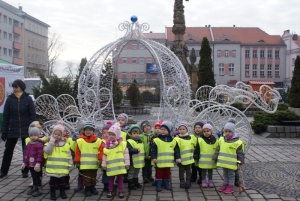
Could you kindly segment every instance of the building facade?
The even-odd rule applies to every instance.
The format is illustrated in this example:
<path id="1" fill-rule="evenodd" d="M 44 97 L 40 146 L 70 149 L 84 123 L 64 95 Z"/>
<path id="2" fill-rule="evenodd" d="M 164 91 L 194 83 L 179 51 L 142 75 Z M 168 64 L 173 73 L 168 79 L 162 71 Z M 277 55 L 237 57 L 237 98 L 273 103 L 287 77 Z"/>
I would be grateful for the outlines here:
<path id="1" fill-rule="evenodd" d="M 12 6 L 1 0 L 0 1 L 0 58 L 11 63 L 18 65 L 24 66 L 24 77 L 26 78 L 37 77 L 37 71 L 41 71 L 42 73 L 47 74 L 48 68 L 47 70 L 48 56 L 47 48 L 48 42 L 48 31 L 49 25 L 35 18 L 23 11 L 22 7 L 16 8 Z"/>

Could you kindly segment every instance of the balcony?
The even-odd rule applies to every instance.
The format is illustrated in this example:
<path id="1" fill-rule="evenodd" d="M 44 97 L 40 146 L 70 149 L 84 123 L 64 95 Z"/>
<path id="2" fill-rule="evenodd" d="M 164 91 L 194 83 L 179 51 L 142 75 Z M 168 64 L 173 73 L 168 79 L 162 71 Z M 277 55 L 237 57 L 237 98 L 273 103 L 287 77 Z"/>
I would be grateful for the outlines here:
<path id="1" fill-rule="evenodd" d="M 21 58 L 14 58 L 13 61 L 13 63 L 17 65 L 21 65 Z"/>
<path id="2" fill-rule="evenodd" d="M 20 35 L 21 35 L 21 29 L 19 27 L 15 26 L 14 25 L 13 32 Z"/>
<path id="3" fill-rule="evenodd" d="M 14 46 L 13 47 L 14 49 L 21 50 L 21 43 L 15 42 L 13 42 Z"/>

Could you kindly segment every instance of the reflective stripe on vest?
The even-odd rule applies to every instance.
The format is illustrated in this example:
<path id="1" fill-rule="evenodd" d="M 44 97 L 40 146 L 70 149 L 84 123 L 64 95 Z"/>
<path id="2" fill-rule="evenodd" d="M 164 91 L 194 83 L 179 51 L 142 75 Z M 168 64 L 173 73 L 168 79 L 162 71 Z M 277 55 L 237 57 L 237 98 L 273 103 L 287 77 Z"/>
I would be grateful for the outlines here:
<path id="1" fill-rule="evenodd" d="M 237 168 L 237 154 L 236 152 L 238 148 L 239 147 L 244 144 L 243 143 L 241 140 L 238 140 L 234 142 L 225 142 L 224 137 L 223 137 L 219 139 L 219 143 L 220 149 L 217 161 L 217 166 L 229 169 L 236 170 Z"/>
<path id="2" fill-rule="evenodd" d="M 179 137 L 175 137 L 174 139 L 176 140 L 180 150 L 181 163 L 182 165 L 186 165 L 193 164 L 194 162 L 194 158 L 193 158 L 195 143 L 195 138 L 192 138 L 192 136 L 189 140 L 183 139 Z"/>
<path id="3" fill-rule="evenodd" d="M 126 142 L 122 141 L 117 147 L 110 149 L 104 148 L 104 150 L 103 151 L 106 156 L 107 169 L 106 172 L 107 176 L 114 176 L 124 174 L 128 173 L 127 172 L 125 166 L 125 161 L 124 152 L 126 148 Z"/>
<path id="4" fill-rule="evenodd" d="M 67 143 L 65 143 L 64 146 L 61 147 L 57 146 L 54 147 L 52 153 L 50 154 L 46 154 L 47 157 L 46 172 L 50 174 L 69 174 L 69 166 L 70 168 L 69 161 L 69 157 L 70 145 Z"/>
<path id="5" fill-rule="evenodd" d="M 87 142 L 83 139 L 81 138 L 77 140 L 77 144 L 81 154 L 80 157 L 80 170 L 91 169 L 98 169 L 99 167 L 99 159 L 98 161 L 99 148 L 101 144 L 101 139 L 98 138 L 95 142 Z"/>
<path id="6" fill-rule="evenodd" d="M 170 142 L 165 142 L 158 138 L 156 138 L 152 141 L 157 145 L 157 164 L 156 162 L 157 167 L 161 168 L 168 167 L 174 167 L 174 149 L 176 145 L 176 141 L 174 140 L 173 140 Z"/>
<path id="7" fill-rule="evenodd" d="M 144 148 L 144 144 L 142 143 L 137 143 L 135 140 L 129 139 L 127 141 L 132 147 L 136 149 L 140 149 L 140 152 L 136 154 L 132 154 L 132 160 L 134 168 L 143 168 L 145 166 L 145 162 L 144 157 L 145 157 Z"/>
<path id="8" fill-rule="evenodd" d="M 212 169 L 216 168 L 216 163 L 213 163 L 212 159 L 214 154 L 215 154 L 216 148 L 218 145 L 218 140 L 213 144 L 207 144 L 203 138 L 201 137 L 202 138 L 198 138 L 199 148 L 200 146 L 200 157 L 198 163 L 198 167 L 204 169 Z"/>

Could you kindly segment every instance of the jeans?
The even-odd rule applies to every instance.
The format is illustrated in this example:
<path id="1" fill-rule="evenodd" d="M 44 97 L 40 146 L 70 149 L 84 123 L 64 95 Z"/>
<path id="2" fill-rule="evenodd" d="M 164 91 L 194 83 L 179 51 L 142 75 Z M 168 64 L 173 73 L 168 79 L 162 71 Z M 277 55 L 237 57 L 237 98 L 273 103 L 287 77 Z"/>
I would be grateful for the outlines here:
<path id="1" fill-rule="evenodd" d="M 234 185 L 235 177 L 235 171 L 230 169 L 224 168 L 223 167 L 223 171 L 224 183 L 227 184 L 228 184 L 232 186 Z"/>

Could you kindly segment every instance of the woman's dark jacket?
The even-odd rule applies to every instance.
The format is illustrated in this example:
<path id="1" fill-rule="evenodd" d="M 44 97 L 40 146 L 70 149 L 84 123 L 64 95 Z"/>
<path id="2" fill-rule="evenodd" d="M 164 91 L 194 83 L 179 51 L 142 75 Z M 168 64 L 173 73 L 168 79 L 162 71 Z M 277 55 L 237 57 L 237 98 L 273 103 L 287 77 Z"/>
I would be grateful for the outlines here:
<path id="1" fill-rule="evenodd" d="M 36 120 L 36 115 L 33 101 L 29 94 L 25 92 L 24 91 L 19 100 L 13 93 L 9 95 L 5 103 L 4 108 L 3 115 L 2 130 L 2 134 L 6 134 L 8 139 L 9 138 L 20 138 L 18 137 L 24 138 L 28 137 L 28 130 L 29 126 L 32 122 Z"/>

